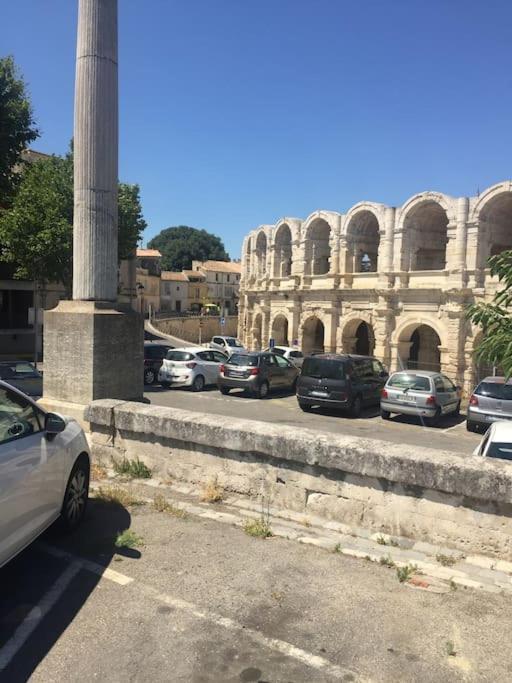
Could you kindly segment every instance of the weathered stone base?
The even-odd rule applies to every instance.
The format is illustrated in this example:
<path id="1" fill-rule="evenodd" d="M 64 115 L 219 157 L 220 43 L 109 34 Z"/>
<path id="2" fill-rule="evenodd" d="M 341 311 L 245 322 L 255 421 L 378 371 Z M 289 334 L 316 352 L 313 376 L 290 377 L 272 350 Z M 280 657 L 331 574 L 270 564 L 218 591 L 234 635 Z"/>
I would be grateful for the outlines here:
<path id="1" fill-rule="evenodd" d="M 114 308 L 112 303 L 87 301 L 61 301 L 56 308 L 44 313 L 44 354 L 43 403 L 49 405 L 54 401 L 66 402 L 77 405 L 86 405 L 95 399 L 110 398 L 137 401 L 143 398 L 143 321 L 139 314 L 129 309 Z"/>
<path id="2" fill-rule="evenodd" d="M 451 547 L 467 554 L 481 554 L 512 560 L 512 467 L 508 464 L 418 447 L 412 452 L 405 446 L 374 440 L 327 434 L 231 418 L 224 421 L 219 417 L 160 407 L 102 401 L 91 405 L 85 414 L 91 423 L 92 452 L 96 458 L 140 458 L 163 480 L 172 479 L 200 487 L 215 478 L 224 489 L 276 507 L 314 515 L 351 526 Z"/>

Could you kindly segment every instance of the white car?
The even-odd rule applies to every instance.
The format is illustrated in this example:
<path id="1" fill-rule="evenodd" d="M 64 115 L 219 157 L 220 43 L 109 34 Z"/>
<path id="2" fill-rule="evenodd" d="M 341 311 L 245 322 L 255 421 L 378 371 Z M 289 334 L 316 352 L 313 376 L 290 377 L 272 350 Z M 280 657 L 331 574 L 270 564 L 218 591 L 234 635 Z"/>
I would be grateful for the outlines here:
<path id="1" fill-rule="evenodd" d="M 472 455 L 510 460 L 512 460 L 512 421 L 506 420 L 493 422 L 479 444 Z"/>
<path id="2" fill-rule="evenodd" d="M 265 349 L 265 352 L 270 352 L 281 356 L 285 358 L 298 368 L 302 367 L 304 360 L 304 356 L 302 352 L 296 347 L 280 346 L 272 346 L 274 347 Z"/>
<path id="3" fill-rule="evenodd" d="M 33 541 L 60 516 L 66 528 L 73 530 L 84 516 L 88 498 L 90 467 L 90 453 L 84 433 L 75 420 L 45 411 L 27 396 L 7 383 L 0 381 L 0 568 Z"/>
<path id="4" fill-rule="evenodd" d="M 228 357 L 225 353 L 212 349 L 203 349 L 197 347 L 170 349 L 164 359 L 158 375 L 158 380 L 163 387 L 175 386 L 188 386 L 194 391 L 202 391 L 206 385 L 216 384 L 219 373 L 220 365 L 227 361 Z"/>
<path id="5" fill-rule="evenodd" d="M 230 355 L 236 352 L 243 352 L 246 350 L 239 340 L 234 337 L 226 336 L 214 336 L 209 344 L 210 348 L 214 349 L 219 350 Z"/>

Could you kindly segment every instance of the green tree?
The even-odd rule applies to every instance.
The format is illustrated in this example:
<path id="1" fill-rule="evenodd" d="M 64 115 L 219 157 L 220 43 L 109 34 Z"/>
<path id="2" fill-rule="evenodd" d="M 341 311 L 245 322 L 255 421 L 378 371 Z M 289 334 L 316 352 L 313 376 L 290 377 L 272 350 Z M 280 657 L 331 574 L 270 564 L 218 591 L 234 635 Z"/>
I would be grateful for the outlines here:
<path id="1" fill-rule="evenodd" d="M 11 208 L 0 217 L 0 243 L 2 247 L 1 260 L 15 265 L 15 278 L 35 280 L 40 283 L 55 282 L 63 284 L 69 297 L 72 287 L 73 157 L 70 152 L 66 157 L 54 156 L 28 164 L 24 168 L 19 188 L 14 198 Z M 138 186 L 120 183 L 119 188 L 118 224 L 119 230 L 119 259 L 126 258 L 132 254 L 146 226 L 142 213 Z"/>
<path id="2" fill-rule="evenodd" d="M 9 57 L 0 58 L 0 208 L 8 207 L 19 180 L 21 155 L 23 151 L 39 134 L 34 122 L 31 104 L 26 91 L 26 86 L 15 65 L 13 58 Z"/>
<path id="3" fill-rule="evenodd" d="M 508 250 L 490 258 L 488 262 L 492 274 L 497 276 L 503 288 L 496 292 L 491 303 L 480 302 L 469 307 L 468 316 L 473 323 L 481 327 L 483 334 L 483 338 L 476 352 L 476 357 L 479 361 L 488 363 L 502 368 L 507 377 L 512 376 L 512 318 L 511 314 L 512 304 L 512 250 Z"/>
<path id="4" fill-rule="evenodd" d="M 147 243 L 149 248 L 158 249 L 162 254 L 162 268 L 166 270 L 177 271 L 191 268 L 193 260 L 212 260 L 229 261 L 229 257 L 220 238 L 204 230 L 186 226 L 178 226 L 165 229 Z"/>

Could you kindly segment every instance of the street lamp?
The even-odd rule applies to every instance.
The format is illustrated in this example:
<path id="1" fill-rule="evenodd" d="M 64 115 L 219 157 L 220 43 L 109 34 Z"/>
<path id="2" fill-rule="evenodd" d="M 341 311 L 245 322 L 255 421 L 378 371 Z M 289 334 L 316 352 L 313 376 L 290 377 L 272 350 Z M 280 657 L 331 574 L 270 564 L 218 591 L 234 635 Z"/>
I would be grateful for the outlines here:
<path id="1" fill-rule="evenodd" d="M 144 317 L 144 304 L 143 293 L 145 288 L 143 284 L 139 282 L 136 285 L 137 293 L 138 297 L 140 294 L 140 312 Z"/>

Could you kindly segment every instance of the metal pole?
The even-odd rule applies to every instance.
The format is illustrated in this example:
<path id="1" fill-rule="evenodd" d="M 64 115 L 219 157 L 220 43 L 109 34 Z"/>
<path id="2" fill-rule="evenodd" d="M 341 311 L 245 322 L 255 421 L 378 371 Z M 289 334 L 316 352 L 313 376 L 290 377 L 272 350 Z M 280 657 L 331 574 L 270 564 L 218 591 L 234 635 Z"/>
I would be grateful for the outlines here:
<path id="1" fill-rule="evenodd" d="M 34 322 L 34 364 L 37 371 L 38 357 L 38 343 L 39 339 L 38 334 L 38 320 L 37 295 L 37 282 L 34 278 L 33 287 L 33 300 Z"/>

